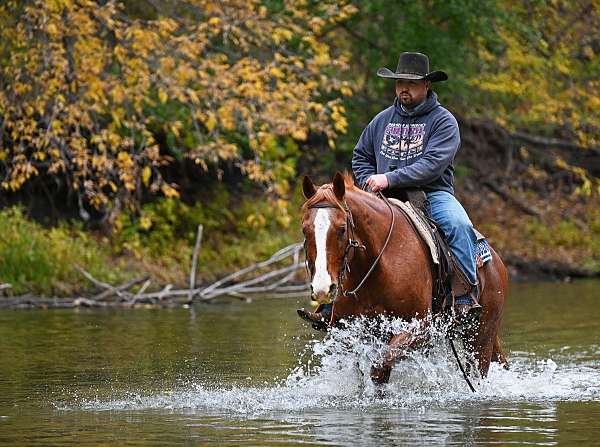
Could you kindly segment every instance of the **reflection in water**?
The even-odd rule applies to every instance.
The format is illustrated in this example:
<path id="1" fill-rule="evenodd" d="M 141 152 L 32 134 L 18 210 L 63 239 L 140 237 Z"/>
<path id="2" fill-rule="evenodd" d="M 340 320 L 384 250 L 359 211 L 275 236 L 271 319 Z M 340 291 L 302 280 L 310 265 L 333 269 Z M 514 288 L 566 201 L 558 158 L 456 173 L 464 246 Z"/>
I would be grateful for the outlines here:
<path id="1" fill-rule="evenodd" d="M 380 354 L 380 347 L 357 324 L 325 338 L 308 330 L 294 315 L 296 303 L 282 300 L 200 306 L 187 310 L 0 312 L 0 444 L 56 445 L 118 443 L 169 445 L 189 440 L 200 443 L 220 442 L 247 445 L 350 445 L 440 444 L 451 445 L 499 443 L 547 445 L 583 442 L 599 430 L 600 401 L 600 312 L 596 305 L 597 280 L 573 284 L 526 285 L 513 289 L 506 315 L 504 336 L 512 370 L 492 369 L 489 378 L 477 382 L 478 394 L 470 394 L 443 342 L 426 353 L 418 352 L 397 367 L 383 399 L 377 398 L 368 376 L 370 362 Z"/>

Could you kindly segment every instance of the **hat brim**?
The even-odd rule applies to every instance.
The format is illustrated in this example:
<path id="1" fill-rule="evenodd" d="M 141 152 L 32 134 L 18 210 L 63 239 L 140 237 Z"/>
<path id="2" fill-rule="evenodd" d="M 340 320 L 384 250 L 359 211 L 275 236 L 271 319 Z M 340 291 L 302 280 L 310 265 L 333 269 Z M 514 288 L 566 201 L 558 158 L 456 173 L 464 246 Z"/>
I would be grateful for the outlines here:
<path id="1" fill-rule="evenodd" d="M 424 76 L 416 74 L 404 73 L 398 73 L 394 72 L 389 69 L 384 67 L 379 69 L 376 74 L 380 77 L 391 79 L 418 80 L 428 80 L 432 82 L 446 81 L 448 79 L 448 75 L 442 71 L 434 71 Z"/>

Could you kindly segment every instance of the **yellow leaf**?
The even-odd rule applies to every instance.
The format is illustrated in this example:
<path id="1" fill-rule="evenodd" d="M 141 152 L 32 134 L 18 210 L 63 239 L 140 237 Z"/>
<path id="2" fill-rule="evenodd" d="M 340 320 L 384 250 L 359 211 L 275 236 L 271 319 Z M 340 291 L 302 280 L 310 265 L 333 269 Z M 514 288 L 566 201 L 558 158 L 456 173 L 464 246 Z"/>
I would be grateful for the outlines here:
<path id="1" fill-rule="evenodd" d="M 171 132 L 177 137 L 181 136 L 180 135 L 180 130 L 183 126 L 183 124 L 179 121 L 175 121 L 170 127 Z"/>
<path id="2" fill-rule="evenodd" d="M 46 27 L 48 34 L 50 34 L 51 36 L 55 36 L 58 34 L 58 30 L 55 24 L 54 23 L 50 23 L 49 25 L 48 23 L 47 29 Z"/>
<path id="3" fill-rule="evenodd" d="M 277 78 L 281 79 L 285 78 L 285 74 L 280 68 L 276 67 L 271 67 L 270 71 L 269 69 L 270 74 Z"/>
<path id="4" fill-rule="evenodd" d="M 208 119 L 205 123 L 205 125 L 210 133 L 216 126 L 217 122 L 216 118 L 211 114 Z"/>
<path id="5" fill-rule="evenodd" d="M 178 198 L 179 196 L 179 192 L 171 186 L 167 184 L 163 184 L 161 187 L 161 190 L 166 197 L 169 198 Z"/>
<path id="6" fill-rule="evenodd" d="M 340 90 L 343 95 L 348 96 L 352 96 L 353 93 L 350 87 L 348 86 L 342 86 L 342 88 Z"/>
<path id="7" fill-rule="evenodd" d="M 163 89 L 159 89 L 158 94 L 159 99 L 161 103 L 165 103 L 166 102 L 168 98 L 167 94 Z"/>
<path id="8" fill-rule="evenodd" d="M 556 166 L 562 169 L 566 169 L 568 168 L 568 164 L 561 158 L 557 158 L 555 161 Z"/>
<path id="9" fill-rule="evenodd" d="M 151 177 L 152 172 L 150 167 L 148 166 L 146 166 L 142 171 L 142 180 L 144 185 L 147 186 L 149 185 L 149 181 Z"/>
<path id="10" fill-rule="evenodd" d="M 152 226 L 152 221 L 150 217 L 148 216 L 142 216 L 140 219 L 140 227 L 144 230 L 149 230 Z"/>

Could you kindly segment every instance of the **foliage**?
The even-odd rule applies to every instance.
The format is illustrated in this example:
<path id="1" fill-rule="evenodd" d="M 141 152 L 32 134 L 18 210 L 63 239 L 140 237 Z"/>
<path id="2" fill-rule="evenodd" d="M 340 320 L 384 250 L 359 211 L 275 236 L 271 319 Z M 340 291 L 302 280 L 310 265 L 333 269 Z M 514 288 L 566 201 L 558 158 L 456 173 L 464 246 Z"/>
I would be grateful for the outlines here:
<path id="1" fill-rule="evenodd" d="M 394 95 L 393 82 L 375 76 L 378 67 L 386 66 L 394 69 L 401 51 L 421 51 L 429 55 L 432 70 L 441 69 L 449 73 L 449 81 L 433 85 L 444 105 L 463 117 L 493 119 L 510 131 L 518 130 L 558 137 L 585 147 L 600 146 L 600 81 L 597 75 L 600 69 L 600 38 L 596 30 L 600 29 L 600 2 L 587 0 L 511 1 L 440 0 L 387 2 L 383 0 L 355 1 L 358 11 L 348 22 L 337 25 L 342 32 L 327 35 L 332 42 L 351 49 L 351 71 L 355 95 L 345 101 L 349 112 L 350 131 L 343 147 L 350 153 L 361 131 L 374 115 L 392 102 Z"/>
<path id="2" fill-rule="evenodd" d="M 483 222 L 477 225 L 482 232 L 489 236 L 495 249 L 504 255 L 508 255 L 522 262 L 534 262 L 538 261 L 570 266 L 576 269 L 585 269 L 596 274 L 600 272 L 600 212 L 597 206 L 584 207 L 571 197 L 565 200 L 561 200 L 560 209 L 546 209 L 543 217 L 526 216 L 498 199 L 486 199 L 477 207 L 472 207 L 471 216 L 474 222 Z M 569 214 L 565 216 L 565 210 L 569 210 Z"/>
<path id="3" fill-rule="evenodd" d="M 417 2 L 408 0 L 392 2 L 384 0 L 355 0 L 355 4 L 359 11 L 347 22 L 337 25 L 341 32 L 327 34 L 333 44 L 349 48 L 352 80 L 355 95 L 345 100 L 349 111 L 350 131 L 344 147 L 350 151 L 367 122 L 384 107 L 390 105 L 394 97 L 394 82 L 376 76 L 376 68 L 385 66 L 395 70 L 400 52 L 405 51 L 421 51 L 429 56 L 431 70 L 442 69 L 450 75 L 450 82 L 436 84 L 434 88 L 442 94 L 444 103 L 449 102 L 454 109 L 466 109 L 471 101 L 470 80 L 480 74 L 474 45 L 482 40 L 492 47 L 499 41 L 494 24 L 499 14 L 496 0 L 430 0 Z"/>
<path id="4" fill-rule="evenodd" d="M 157 10 L 154 18 L 144 20 L 126 16 L 124 8 L 114 0 L 98 3 L 91 0 L 9 1 L 0 6 L 0 186 L 5 190 L 17 191 L 31 178 L 46 173 L 66 183 L 79 196 L 80 204 L 89 203 L 101 211 L 119 210 L 121 205 L 138 205 L 143 190 L 177 198 L 177 184 L 165 181 L 160 168 L 175 158 L 193 159 L 201 172 L 224 161 L 232 162 L 251 180 L 266 184 L 272 193 L 286 194 L 289 180 L 295 176 L 296 143 L 306 140 L 310 132 L 325 134 L 333 147 L 336 135 L 347 130 L 341 96 L 351 94 L 348 84 L 338 77 L 347 67 L 346 58 L 317 38 L 323 28 L 349 18 L 356 8 L 337 1 L 312 2 L 285 0 L 279 2 L 194 0 L 179 1 L 172 12 Z"/>
<path id="5" fill-rule="evenodd" d="M 477 68 L 486 75 L 472 78 L 470 84 L 485 94 L 486 102 L 490 102 L 494 107 L 486 107 L 483 100 L 476 113 L 484 112 L 509 128 L 535 129 L 551 135 L 558 129 L 562 136 L 587 147 L 600 145 L 600 80 L 597 75 L 600 70 L 600 36 L 597 31 L 600 27 L 600 2 L 584 0 L 572 1 L 561 0 L 545 1 L 532 1 L 513 0 L 498 3 L 505 19 L 497 22 L 502 45 L 492 48 L 484 44 L 477 46 L 478 61 Z"/>
<path id="6" fill-rule="evenodd" d="M 8 283 L 12 285 L 11 292 L 16 294 L 28 292 L 37 293 L 58 294 L 75 293 L 82 285 L 82 275 L 74 269 L 76 265 L 80 265 L 99 279 L 116 282 L 124 276 L 115 265 L 111 270 L 110 252 L 103 245 L 76 226 L 63 225 L 57 228 L 47 229 L 27 219 L 20 208 L 8 208 L 0 212 L 0 283 Z"/>
<path id="7" fill-rule="evenodd" d="M 294 225 L 294 181 L 300 169 L 328 175 L 347 163 L 357 138 L 367 122 L 393 99 L 393 82 L 375 76 L 378 66 L 394 68 L 401 51 L 423 51 L 430 56 L 431 68 L 448 71 L 450 82 L 434 84 L 443 104 L 462 117 L 496 121 L 508 130 L 555 137 L 583 146 L 600 146 L 600 36 L 600 3 L 596 0 L 423 0 L 354 0 L 313 2 L 304 0 L 128 0 L 122 5 L 116 0 L 8 0 L 0 3 L 0 190 L 7 194 L 21 191 L 36 179 L 65 186 L 78 198 L 81 217 L 95 207 L 114 227 L 113 239 L 106 242 L 70 223 L 51 230 L 33 224 L 17 209 L 0 213 L 0 281 L 13 283 L 17 291 L 73 292 L 81 276 L 71 268 L 78 262 L 100 278 L 118 278 L 120 267 L 111 262 L 112 254 L 128 260 L 127 270 L 148 270 L 160 280 L 185 282 L 197 225 L 204 224 L 204 239 L 199 263 L 203 280 L 264 257 L 297 238 Z M 584 165 L 574 152 L 559 155 L 545 148 L 533 151 L 524 146 L 511 148 L 511 179 L 497 169 L 489 174 L 547 214 L 540 220 L 486 208 L 489 231 L 498 246 L 526 259 L 560 256 L 569 262 L 600 266 L 597 212 L 563 218 L 564 209 L 595 206 L 600 186 L 596 168 Z M 192 164 L 190 187 L 210 183 L 199 202 L 180 200 L 181 171 Z M 456 172 L 458 181 L 466 183 L 481 174 L 461 160 Z M 235 171 L 234 185 L 220 186 L 211 177 L 221 178 L 225 170 Z M 552 194 L 533 194 L 537 184 L 553 183 Z M 251 182 L 253 189 L 239 193 Z"/>
<path id="8" fill-rule="evenodd" d="M 297 227 L 290 225 L 299 208 L 300 194 L 297 190 L 292 201 L 278 201 L 275 206 L 265 201 L 256 201 L 254 193 L 250 192 L 233 194 L 221 185 L 215 185 L 211 189 L 211 196 L 191 206 L 173 198 L 165 198 L 143 205 L 139 214 L 123 213 L 116 222 L 112 243 L 117 254 L 129 253 L 140 261 L 147 259 L 159 260 L 170 272 L 163 272 L 164 279 L 183 281 L 187 276 L 198 225 L 203 225 L 203 238 L 199 266 L 201 280 L 207 280 L 233 269 L 268 257 L 283 246 L 297 241 L 300 236 Z"/>

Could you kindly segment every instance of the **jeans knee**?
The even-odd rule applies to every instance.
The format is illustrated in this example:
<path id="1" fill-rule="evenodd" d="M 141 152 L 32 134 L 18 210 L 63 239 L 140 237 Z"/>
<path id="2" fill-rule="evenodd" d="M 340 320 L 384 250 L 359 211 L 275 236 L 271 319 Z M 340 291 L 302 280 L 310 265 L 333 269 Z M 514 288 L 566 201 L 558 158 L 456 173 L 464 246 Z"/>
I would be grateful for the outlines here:
<path id="1" fill-rule="evenodd" d="M 469 219 L 455 219 L 449 226 L 448 230 L 447 230 L 449 234 L 447 235 L 449 239 L 453 240 L 466 238 L 471 239 L 474 237 L 473 226 Z"/>
<path id="2" fill-rule="evenodd" d="M 472 232 L 472 228 L 473 228 L 472 224 L 468 218 L 460 218 L 456 220 L 455 225 L 457 229 L 457 231 L 468 234 Z"/>

